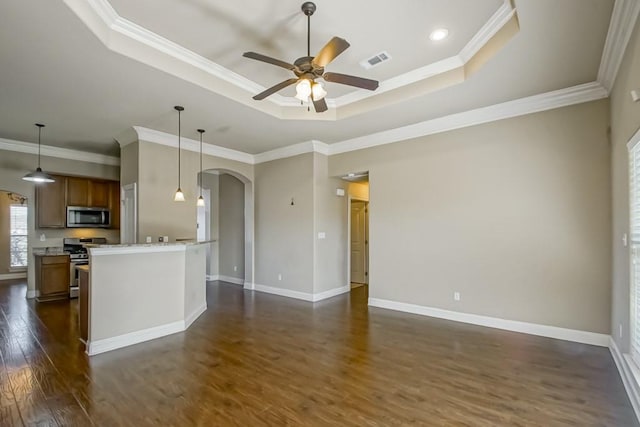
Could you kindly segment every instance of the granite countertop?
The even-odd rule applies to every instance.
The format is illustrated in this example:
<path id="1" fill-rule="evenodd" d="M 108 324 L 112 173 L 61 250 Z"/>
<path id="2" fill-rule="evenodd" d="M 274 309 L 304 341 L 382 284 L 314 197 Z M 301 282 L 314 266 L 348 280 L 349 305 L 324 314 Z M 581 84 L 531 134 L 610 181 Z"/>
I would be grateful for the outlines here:
<path id="1" fill-rule="evenodd" d="M 218 240 L 207 240 L 203 241 L 187 240 L 182 241 L 172 242 L 145 243 L 125 244 L 87 244 L 83 246 L 90 248 L 113 248 L 136 247 L 147 247 L 170 246 L 189 246 L 194 245 L 205 244 L 215 242 Z"/>
<path id="2" fill-rule="evenodd" d="M 54 256 L 69 255 L 69 253 L 64 251 L 63 248 L 53 247 L 44 247 L 40 248 L 33 248 L 32 252 L 34 256 Z"/>

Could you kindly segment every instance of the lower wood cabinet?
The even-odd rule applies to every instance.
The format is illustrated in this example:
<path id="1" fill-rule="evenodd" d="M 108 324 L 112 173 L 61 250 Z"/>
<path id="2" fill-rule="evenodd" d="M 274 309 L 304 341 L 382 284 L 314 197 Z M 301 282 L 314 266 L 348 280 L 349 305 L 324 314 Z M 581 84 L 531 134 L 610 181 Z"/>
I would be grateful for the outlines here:
<path id="1" fill-rule="evenodd" d="M 65 299 L 69 297 L 70 277 L 70 260 L 68 255 L 35 255 L 35 269 L 36 279 L 37 301 L 47 301 L 59 299 Z"/>

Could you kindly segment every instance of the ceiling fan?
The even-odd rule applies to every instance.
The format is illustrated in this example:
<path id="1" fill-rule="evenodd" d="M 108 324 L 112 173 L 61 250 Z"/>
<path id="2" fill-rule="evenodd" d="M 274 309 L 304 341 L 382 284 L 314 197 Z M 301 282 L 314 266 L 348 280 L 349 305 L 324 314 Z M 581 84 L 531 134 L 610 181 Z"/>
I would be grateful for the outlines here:
<path id="1" fill-rule="evenodd" d="M 315 57 L 310 56 L 310 18 L 316 10 L 316 5 L 312 2 L 304 2 L 301 7 L 302 11 L 307 17 L 307 56 L 296 59 L 293 64 L 253 52 L 245 52 L 242 56 L 285 68 L 292 71 L 296 76 L 280 83 L 254 96 L 254 100 L 261 100 L 287 87 L 296 83 L 296 98 L 303 102 L 311 100 L 314 106 L 315 111 L 319 113 L 327 110 L 327 105 L 325 100 L 326 92 L 320 83 L 315 81 L 319 77 L 328 82 L 337 83 L 374 91 L 378 86 L 378 81 L 339 73 L 324 72 L 325 67 L 351 45 L 345 40 L 338 37 L 333 37 L 318 53 Z"/>

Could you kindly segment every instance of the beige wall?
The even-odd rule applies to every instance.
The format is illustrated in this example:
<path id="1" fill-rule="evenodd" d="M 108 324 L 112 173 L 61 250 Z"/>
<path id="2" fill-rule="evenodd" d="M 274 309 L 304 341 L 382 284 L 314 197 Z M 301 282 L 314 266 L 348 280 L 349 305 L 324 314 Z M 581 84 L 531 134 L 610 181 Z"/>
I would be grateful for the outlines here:
<path id="1" fill-rule="evenodd" d="M 329 175 L 337 176 L 353 171 L 368 170 L 370 187 L 370 297 L 456 311 L 608 334 L 610 330 L 611 215 L 610 210 L 610 159 L 607 135 L 609 101 L 603 100 L 462 129 L 395 144 L 332 156 L 329 161 Z M 453 291 L 461 292 L 461 301 L 453 301 Z"/>
<path id="2" fill-rule="evenodd" d="M 183 150 L 181 154 L 182 159 L 181 168 L 181 187 L 185 195 L 186 201 L 182 203 L 173 201 L 173 197 L 178 185 L 177 158 L 177 148 L 170 147 L 144 141 L 138 141 L 138 209 L 139 237 L 152 236 L 155 242 L 159 236 L 169 236 L 169 240 L 173 242 L 178 238 L 196 238 L 196 200 L 198 195 L 197 176 L 199 169 L 199 153 Z M 253 166 L 234 161 L 203 155 L 203 169 L 218 169 L 234 171 L 244 176 L 249 180 L 253 181 Z M 127 152 L 122 152 L 122 156 L 126 156 Z M 128 160 L 122 158 L 123 163 Z"/>
<path id="3" fill-rule="evenodd" d="M 245 238 L 244 233 L 244 223 L 245 219 L 244 214 L 244 184 L 236 178 L 228 174 L 221 174 L 219 177 L 219 255 L 220 275 L 242 279 L 244 279 L 244 242 Z"/>
<path id="4" fill-rule="evenodd" d="M 319 293 L 348 285 L 347 270 L 347 259 L 344 255 L 347 247 L 347 218 L 348 212 L 347 197 L 340 197 L 336 195 L 336 188 L 345 188 L 347 183 L 338 178 L 330 177 L 328 173 L 328 157 L 322 154 L 314 153 L 314 235 L 314 284 L 313 293 Z M 318 233 L 325 233 L 325 239 L 319 239 Z"/>
<path id="5" fill-rule="evenodd" d="M 210 239 L 214 240 L 209 247 L 209 264 L 207 267 L 207 274 L 213 276 L 219 275 L 219 239 L 219 217 L 219 175 L 205 172 L 203 175 L 202 181 L 203 189 L 207 189 L 210 190 L 210 203 L 209 230 Z"/>
<path id="6" fill-rule="evenodd" d="M 633 103 L 629 93 L 631 89 L 640 89 L 640 24 L 637 24 L 628 46 L 611 94 L 611 135 L 613 234 L 612 239 L 613 263 L 612 286 L 612 335 L 621 351 L 629 352 L 630 320 L 630 299 L 629 250 L 622 243 L 622 235 L 629 232 L 629 198 L 628 153 L 626 145 L 629 140 L 640 127 L 640 102 Z"/>
<path id="7" fill-rule="evenodd" d="M 307 293 L 313 293 L 314 249 L 314 200 L 313 193 L 314 176 L 313 172 L 314 160 L 313 152 L 292 157 L 259 164 L 255 166 L 255 246 L 256 250 L 255 265 L 256 269 L 255 284 L 280 288 Z M 282 280 L 278 280 L 278 274 L 282 274 Z M 290 205 L 293 197 L 294 205 Z"/>
<path id="8" fill-rule="evenodd" d="M 35 184 L 22 180 L 23 176 L 34 169 L 37 163 L 37 155 L 0 150 L 0 189 L 21 194 L 28 198 L 29 221 L 29 233 L 28 240 L 30 253 L 33 247 L 62 247 L 64 237 L 87 237 L 104 236 L 111 242 L 119 242 L 119 232 L 113 230 L 91 229 L 49 229 L 35 230 Z M 87 162 L 43 156 L 41 161 L 42 167 L 46 172 L 118 180 L 120 175 L 118 166 L 110 166 Z M 28 291 L 35 288 L 33 265 L 33 259 L 30 255 L 28 271 Z M 46 240 L 41 242 L 39 238 L 41 234 L 45 235 Z"/>
<path id="9" fill-rule="evenodd" d="M 138 182 L 138 169 L 139 159 L 138 155 L 139 149 L 138 142 L 136 141 L 121 148 L 121 159 L 120 180 L 122 186 Z"/>

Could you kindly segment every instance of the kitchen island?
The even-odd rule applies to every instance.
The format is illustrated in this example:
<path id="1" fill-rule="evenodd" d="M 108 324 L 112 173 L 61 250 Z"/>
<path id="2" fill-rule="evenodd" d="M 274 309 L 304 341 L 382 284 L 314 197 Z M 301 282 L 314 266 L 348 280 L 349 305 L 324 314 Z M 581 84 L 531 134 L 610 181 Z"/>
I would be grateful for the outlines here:
<path id="1" fill-rule="evenodd" d="M 87 296 L 87 328 L 86 351 L 90 356 L 123 347 L 183 331 L 189 327 L 206 309 L 206 249 L 208 242 L 179 242 L 173 243 L 108 245 L 88 245 L 89 257 Z"/>

